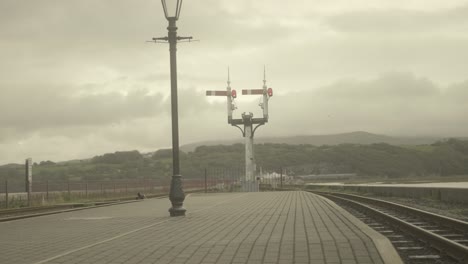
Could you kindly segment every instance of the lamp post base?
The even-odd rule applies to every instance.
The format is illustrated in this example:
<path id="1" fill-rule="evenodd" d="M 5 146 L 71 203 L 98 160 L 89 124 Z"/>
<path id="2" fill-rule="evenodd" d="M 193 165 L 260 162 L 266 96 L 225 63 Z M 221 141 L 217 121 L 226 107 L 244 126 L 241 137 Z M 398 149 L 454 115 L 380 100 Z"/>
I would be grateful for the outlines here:
<path id="1" fill-rule="evenodd" d="M 182 207 L 171 207 L 169 210 L 171 218 L 172 217 L 181 216 L 185 216 L 186 209 Z"/>
<path id="2" fill-rule="evenodd" d="M 186 209 L 183 207 L 183 203 L 185 199 L 185 195 L 183 191 L 182 184 L 181 175 L 173 175 L 171 181 L 170 191 L 169 198 L 171 202 L 172 206 L 169 210 L 170 214 L 170 216 L 185 216 Z"/>

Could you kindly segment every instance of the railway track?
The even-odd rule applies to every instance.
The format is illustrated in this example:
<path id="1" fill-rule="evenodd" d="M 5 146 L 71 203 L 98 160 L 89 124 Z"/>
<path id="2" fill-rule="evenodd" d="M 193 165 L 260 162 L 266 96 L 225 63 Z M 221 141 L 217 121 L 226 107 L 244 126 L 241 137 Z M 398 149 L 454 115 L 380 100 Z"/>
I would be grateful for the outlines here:
<path id="1" fill-rule="evenodd" d="M 127 197 L 115 200 L 99 201 L 86 203 L 66 204 L 45 206 L 31 207 L 18 208 L 10 209 L 4 209 L 0 210 L 0 222 L 4 222 L 27 218 L 60 213 L 81 210 L 92 208 L 114 205 L 118 204 L 135 202 L 136 201 L 134 197 Z M 146 198 L 155 198 L 157 199 L 168 198 L 168 194 L 153 194 L 151 195 L 147 195 Z M 204 190 L 190 190 L 185 192 L 187 195 L 191 193 L 198 193 Z"/>
<path id="2" fill-rule="evenodd" d="M 346 209 L 351 213 L 377 231 L 388 237 L 406 263 L 468 263 L 468 222 L 466 222 L 395 203 L 385 201 L 361 196 L 348 194 L 327 192 L 311 192 L 330 199 Z"/>
<path id="3" fill-rule="evenodd" d="M 5 222 L 22 219 L 41 216 L 62 213 L 93 208 L 113 205 L 125 203 L 135 202 L 130 200 L 131 201 L 121 201 L 103 202 L 99 202 L 87 204 L 70 204 L 58 205 L 35 207 L 31 207 L 10 209 L 0 210 L 0 222 Z"/>
<path id="4" fill-rule="evenodd" d="M 34 217 L 53 214 L 68 212 L 87 209 L 112 205 L 135 202 L 136 200 L 133 198 L 128 198 L 128 199 L 101 201 L 85 203 L 65 204 L 45 206 L 19 208 L 7 209 L 0 210 L 0 222 L 4 222 L 21 219 Z M 159 199 L 168 197 L 166 193 L 162 195 L 150 195 L 146 198 L 157 198 Z"/>

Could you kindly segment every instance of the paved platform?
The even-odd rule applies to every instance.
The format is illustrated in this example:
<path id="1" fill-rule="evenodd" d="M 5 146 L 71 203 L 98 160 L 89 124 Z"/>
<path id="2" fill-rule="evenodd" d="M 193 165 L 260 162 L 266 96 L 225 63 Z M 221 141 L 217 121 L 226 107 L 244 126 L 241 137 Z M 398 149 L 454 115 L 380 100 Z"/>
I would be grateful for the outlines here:
<path id="1" fill-rule="evenodd" d="M 55 263 L 136 263 L 140 264 L 157 263 L 370 263 L 402 263 L 390 242 L 384 237 L 366 226 L 330 201 L 310 193 L 298 192 L 237 193 L 217 194 L 191 194 L 186 200 L 187 216 L 174 218 L 168 216 L 169 203 L 167 199 L 150 199 L 139 202 L 0 223 L 0 263 Z"/>

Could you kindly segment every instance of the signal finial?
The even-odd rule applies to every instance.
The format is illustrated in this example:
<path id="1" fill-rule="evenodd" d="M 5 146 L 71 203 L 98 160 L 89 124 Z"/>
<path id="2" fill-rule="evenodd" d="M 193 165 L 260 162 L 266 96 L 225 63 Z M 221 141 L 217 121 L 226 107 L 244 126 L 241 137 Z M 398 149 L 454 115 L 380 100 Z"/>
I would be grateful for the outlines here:
<path id="1" fill-rule="evenodd" d="M 266 67 L 264 64 L 264 77 L 263 82 L 265 88 L 266 86 Z"/>
<path id="2" fill-rule="evenodd" d="M 230 82 L 231 84 L 230 79 L 230 69 L 228 66 L 228 79 L 227 82 L 229 88 L 230 86 Z"/>

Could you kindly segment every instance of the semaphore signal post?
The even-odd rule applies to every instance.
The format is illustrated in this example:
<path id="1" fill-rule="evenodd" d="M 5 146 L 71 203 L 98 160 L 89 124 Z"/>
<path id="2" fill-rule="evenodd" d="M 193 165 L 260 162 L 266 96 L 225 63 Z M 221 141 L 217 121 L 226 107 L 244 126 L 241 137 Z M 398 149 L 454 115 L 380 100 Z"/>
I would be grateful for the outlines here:
<path id="1" fill-rule="evenodd" d="M 228 124 L 239 128 L 245 140 L 245 177 L 243 182 L 241 183 L 243 191 L 254 192 L 259 190 L 259 186 L 258 181 L 255 176 L 255 163 L 253 145 L 254 147 L 254 135 L 257 128 L 267 123 L 269 118 L 268 111 L 268 100 L 273 96 L 273 92 L 272 88 L 268 88 L 266 84 L 266 73 L 264 68 L 264 77 L 262 89 L 258 89 L 242 90 L 242 95 L 262 95 L 263 99 L 259 106 L 263 109 L 263 117 L 259 118 L 254 118 L 252 112 L 244 112 L 241 119 L 233 119 L 233 112 L 236 108 L 233 100 L 238 96 L 236 90 L 231 89 L 230 75 L 228 69 L 228 76 L 227 87 L 225 91 L 206 91 L 206 96 L 224 96 L 227 98 L 227 102 Z"/>

